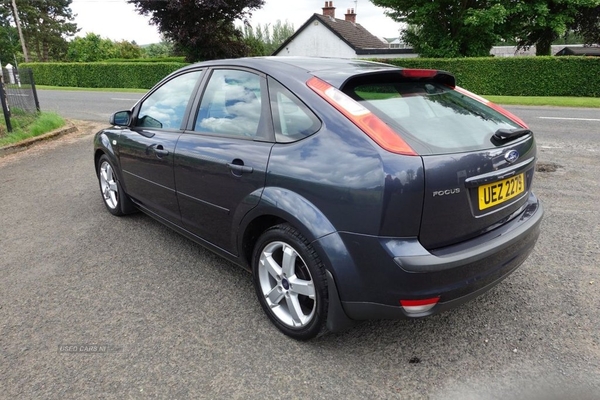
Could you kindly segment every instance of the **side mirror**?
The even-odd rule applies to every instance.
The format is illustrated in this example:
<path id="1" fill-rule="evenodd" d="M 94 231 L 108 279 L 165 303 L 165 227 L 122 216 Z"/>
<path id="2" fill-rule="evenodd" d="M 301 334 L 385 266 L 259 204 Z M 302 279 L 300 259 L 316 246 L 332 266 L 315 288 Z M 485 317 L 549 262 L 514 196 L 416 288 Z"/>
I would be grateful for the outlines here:
<path id="1" fill-rule="evenodd" d="M 110 124 L 116 126 L 129 126 L 129 125 L 131 121 L 131 111 L 127 110 L 128 111 L 120 111 L 115 113 L 110 116 L 109 121 Z"/>

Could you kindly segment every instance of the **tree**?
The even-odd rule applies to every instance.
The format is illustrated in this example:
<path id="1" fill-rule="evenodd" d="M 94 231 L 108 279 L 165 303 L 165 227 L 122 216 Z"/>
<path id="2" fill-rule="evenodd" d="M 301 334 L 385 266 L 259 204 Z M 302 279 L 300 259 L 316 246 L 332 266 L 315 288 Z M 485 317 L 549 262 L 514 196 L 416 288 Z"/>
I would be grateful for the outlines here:
<path id="1" fill-rule="evenodd" d="M 109 39 L 105 39 L 98 35 L 93 33 L 89 33 L 84 37 L 77 37 L 70 42 L 68 46 L 68 50 L 66 55 L 66 59 L 71 62 L 94 62 L 119 57 L 119 53 L 114 43 Z"/>
<path id="2" fill-rule="evenodd" d="M 591 45 L 592 44 L 600 44 L 600 5 L 598 6 L 586 9 L 577 13 L 575 20 L 571 28 L 572 28 L 575 34 L 581 36 L 585 44 Z"/>
<path id="3" fill-rule="evenodd" d="M 114 42 L 107 38 L 103 38 L 99 35 L 93 33 L 89 33 L 84 37 L 77 37 L 69 43 L 66 59 L 71 62 L 91 62 L 102 61 L 114 58 L 130 59 L 143 57 L 143 49 L 134 42 L 130 42 L 123 40 L 118 42 Z"/>
<path id="4" fill-rule="evenodd" d="M 249 25 L 244 25 L 244 40 L 249 49 L 249 56 L 269 56 L 273 54 L 289 37 L 293 35 L 295 31 L 293 25 L 288 22 L 282 23 L 281 20 L 277 20 L 271 29 L 269 24 L 262 26 L 259 24 L 254 28 Z"/>
<path id="5" fill-rule="evenodd" d="M 594 38 L 593 32 L 598 32 L 598 18 L 591 14 L 600 4 L 600 0 L 417 0 L 370 0 L 376 5 L 390 8 L 388 15 L 398 21 L 407 23 L 409 27 L 402 35 L 405 42 L 411 45 L 421 56 L 432 57 L 487 56 L 492 46 L 501 40 L 515 43 L 521 48 L 536 46 L 536 55 L 550 55 L 552 42 L 563 36 L 572 28 L 577 33 L 585 31 L 590 38 Z"/>
<path id="6" fill-rule="evenodd" d="M 150 58 L 169 57 L 175 55 L 174 47 L 173 43 L 163 36 L 160 43 L 154 43 L 149 45 L 144 48 L 144 52 L 146 56 Z"/>
<path id="7" fill-rule="evenodd" d="M 244 28 L 243 35 L 244 41 L 248 49 L 246 54 L 249 56 L 263 56 L 268 54 L 266 48 L 268 44 L 264 39 L 262 27 L 258 24 L 256 28 L 255 28 L 250 25 L 245 25 Z"/>
<path id="8" fill-rule="evenodd" d="M 507 29 L 517 40 L 518 47 L 525 48 L 536 46 L 536 55 L 551 55 L 551 46 L 554 41 L 568 33 L 569 28 L 577 25 L 579 18 L 583 18 L 590 12 L 593 7 L 600 5 L 600 0 L 518 0 L 509 2 L 510 8 L 510 16 L 507 22 Z"/>
<path id="9" fill-rule="evenodd" d="M 38 61 L 46 61 L 63 59 L 66 53 L 67 47 L 67 38 L 72 37 L 78 30 L 76 24 L 71 21 L 75 20 L 70 7 L 72 0 L 17 0 L 19 18 L 23 27 L 23 33 L 30 51 L 34 52 Z"/>
<path id="10" fill-rule="evenodd" d="M 295 33 L 294 25 L 287 22 L 283 23 L 278 19 L 273 26 L 272 31 L 271 42 L 271 46 L 268 50 L 268 55 L 272 55 L 285 41 Z"/>
<path id="11" fill-rule="evenodd" d="M 2 8 L 0 11 L 0 64 L 4 65 L 8 63 L 14 64 L 16 56 L 20 50 L 19 38 L 17 30 L 9 24 L 10 17 L 10 13 L 8 9 Z"/>
<path id="12" fill-rule="evenodd" d="M 114 49 L 116 54 L 116 58 L 129 59 L 141 58 L 144 52 L 142 48 L 134 42 L 131 42 L 124 40 L 113 43 Z"/>
<path id="13" fill-rule="evenodd" d="M 424 57 L 452 57 L 475 56 L 488 56 L 491 48 L 504 34 L 504 24 L 509 13 L 500 0 L 371 0 L 373 4 L 390 9 L 386 14 L 395 20 L 408 24 L 409 28 L 402 33 L 403 40 L 414 48 L 417 53 Z"/>
<path id="14" fill-rule="evenodd" d="M 241 30 L 235 27 L 234 22 L 238 20 L 247 20 L 253 10 L 258 9 L 264 4 L 264 0 L 210 0 L 198 1 L 194 0 L 162 1 L 128 0 L 129 3 L 134 3 L 139 14 L 151 16 L 151 21 L 158 26 L 160 32 L 175 43 L 177 49 L 183 52 L 188 62 L 220 58 L 226 58 L 243 56 L 247 54 L 248 49 L 243 40 Z"/>

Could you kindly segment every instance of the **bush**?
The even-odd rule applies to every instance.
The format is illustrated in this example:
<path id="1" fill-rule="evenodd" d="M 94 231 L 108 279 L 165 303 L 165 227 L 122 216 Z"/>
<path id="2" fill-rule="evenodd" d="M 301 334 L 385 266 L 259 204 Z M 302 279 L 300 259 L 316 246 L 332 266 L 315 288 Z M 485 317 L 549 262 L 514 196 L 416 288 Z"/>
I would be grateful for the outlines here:
<path id="1" fill-rule="evenodd" d="M 188 64 L 171 62 L 155 63 L 114 63 L 99 62 L 95 63 L 22 63 L 19 67 L 32 69 L 37 84 L 53 86 L 95 88 L 133 88 L 148 89 L 152 87 L 163 78 L 172 72 Z"/>
<path id="2" fill-rule="evenodd" d="M 600 57 L 577 57 L 517 57 L 493 58 L 426 59 L 419 58 L 405 59 L 384 59 L 379 61 L 407 68 L 427 68 L 443 70 L 453 73 L 456 77 L 458 85 L 473 92 L 486 95 L 525 96 L 555 96 L 600 97 Z"/>

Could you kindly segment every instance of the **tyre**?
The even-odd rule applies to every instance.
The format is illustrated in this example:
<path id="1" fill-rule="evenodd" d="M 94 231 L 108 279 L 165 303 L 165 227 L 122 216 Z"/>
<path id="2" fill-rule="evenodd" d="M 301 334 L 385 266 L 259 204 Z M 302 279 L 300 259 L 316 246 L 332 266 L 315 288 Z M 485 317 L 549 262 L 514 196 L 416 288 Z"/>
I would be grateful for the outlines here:
<path id="1" fill-rule="evenodd" d="M 99 160 L 97 168 L 101 194 L 105 205 L 108 211 L 112 214 L 118 216 L 124 215 L 135 211 L 135 207 L 129 198 L 123 190 L 120 183 L 117 178 L 115 170 L 107 155 L 102 155 Z"/>
<path id="2" fill-rule="evenodd" d="M 254 283 L 258 299 L 263 309 L 275 326 L 285 334 L 295 339 L 302 340 L 307 340 L 325 332 L 328 304 L 327 281 L 323 264 L 315 251 L 306 239 L 294 228 L 287 224 L 282 224 L 271 228 L 264 232 L 258 240 L 255 247 L 252 262 Z"/>

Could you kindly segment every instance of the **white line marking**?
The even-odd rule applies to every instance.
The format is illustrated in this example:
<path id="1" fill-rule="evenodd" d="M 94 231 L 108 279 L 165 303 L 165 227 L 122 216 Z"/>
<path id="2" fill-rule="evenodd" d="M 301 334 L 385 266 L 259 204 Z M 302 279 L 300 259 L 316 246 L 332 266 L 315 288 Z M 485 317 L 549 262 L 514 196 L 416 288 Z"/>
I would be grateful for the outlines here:
<path id="1" fill-rule="evenodd" d="M 122 98 L 111 98 L 111 100 L 122 101 L 137 101 L 140 99 L 136 99 Z"/>
<path id="2" fill-rule="evenodd" d="M 561 117 L 537 117 L 541 119 L 558 120 L 570 120 L 587 121 L 591 121 L 600 122 L 600 119 L 583 118 L 579 118 Z"/>

